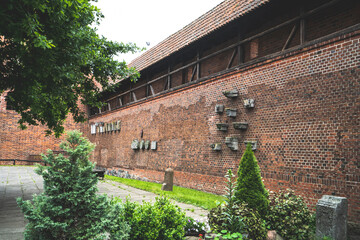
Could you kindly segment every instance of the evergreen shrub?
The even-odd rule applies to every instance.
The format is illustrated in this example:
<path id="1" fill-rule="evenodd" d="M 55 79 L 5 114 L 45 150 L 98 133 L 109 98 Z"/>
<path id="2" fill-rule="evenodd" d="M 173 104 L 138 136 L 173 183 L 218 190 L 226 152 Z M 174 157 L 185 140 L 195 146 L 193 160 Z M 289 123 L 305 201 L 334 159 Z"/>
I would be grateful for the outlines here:
<path id="1" fill-rule="evenodd" d="M 239 164 L 237 183 L 235 190 L 235 200 L 241 203 L 245 201 L 249 207 L 257 210 L 262 218 L 264 218 L 267 212 L 269 204 L 268 193 L 262 181 L 260 173 L 260 169 L 258 163 L 254 154 L 252 150 L 251 144 L 248 144 Z"/>
<path id="2" fill-rule="evenodd" d="M 16 200 L 24 213 L 25 217 L 29 222 L 26 226 L 25 233 L 25 239 L 63 240 L 74 239 L 103 239 L 108 236 L 112 226 L 109 223 L 121 209 L 112 209 L 110 202 L 106 196 L 97 194 L 97 185 L 98 179 L 92 171 L 95 165 L 88 160 L 90 152 L 95 148 L 93 144 L 83 137 L 81 132 L 77 131 L 72 131 L 67 134 L 66 140 L 59 145 L 66 153 L 65 155 L 61 154 L 56 155 L 49 149 L 47 156 L 43 155 L 43 159 L 47 166 L 37 166 L 36 173 L 42 176 L 44 181 L 44 192 L 39 195 L 34 195 L 32 203 L 30 200 L 25 201 L 20 198 Z M 124 227 L 124 233 L 130 229 Z M 123 224 L 119 218 L 118 224 Z"/>
<path id="3" fill-rule="evenodd" d="M 261 240 L 266 239 L 266 229 L 263 221 L 260 217 L 256 210 L 248 207 L 246 203 L 236 202 L 235 195 L 235 191 L 236 181 L 232 172 L 230 168 L 225 176 L 226 180 L 225 196 L 226 200 L 222 205 L 218 205 L 218 207 L 212 209 L 208 215 L 209 223 L 211 230 L 220 234 L 225 232 L 230 236 L 233 234 L 239 233 L 243 234 L 247 233 L 250 239 Z"/>

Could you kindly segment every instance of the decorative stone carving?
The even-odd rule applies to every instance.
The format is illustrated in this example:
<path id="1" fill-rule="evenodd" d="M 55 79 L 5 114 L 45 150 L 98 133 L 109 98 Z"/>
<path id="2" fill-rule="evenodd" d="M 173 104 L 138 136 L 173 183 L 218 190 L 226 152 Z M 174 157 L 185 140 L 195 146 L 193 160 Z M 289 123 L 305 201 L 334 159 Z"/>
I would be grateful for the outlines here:
<path id="1" fill-rule="evenodd" d="M 174 173 L 173 169 L 169 168 L 165 170 L 164 183 L 163 182 L 161 190 L 162 189 L 164 191 L 173 191 L 173 181 Z"/>
<path id="2" fill-rule="evenodd" d="M 94 134 L 96 134 L 96 124 L 91 124 L 91 132 L 92 136 Z"/>
<path id="3" fill-rule="evenodd" d="M 248 123 L 246 122 L 233 122 L 233 125 L 234 129 L 245 130 L 248 128 Z"/>
<path id="4" fill-rule="evenodd" d="M 150 146 L 150 140 L 146 140 L 144 146 L 146 150 L 149 150 Z"/>
<path id="5" fill-rule="evenodd" d="M 136 139 L 132 141 L 131 145 L 131 149 L 136 150 L 140 149 L 139 148 L 139 141 Z"/>
<path id="6" fill-rule="evenodd" d="M 216 125 L 218 129 L 218 130 L 223 131 L 227 131 L 228 129 L 228 127 L 229 125 L 225 123 L 217 123 Z"/>
<path id="7" fill-rule="evenodd" d="M 141 149 L 145 149 L 145 141 L 143 140 L 142 139 L 139 143 L 139 148 Z"/>
<path id="8" fill-rule="evenodd" d="M 222 148 L 221 143 L 213 143 L 215 144 L 211 144 L 210 147 L 215 151 L 221 151 Z"/>
<path id="9" fill-rule="evenodd" d="M 255 104 L 255 100 L 253 99 L 246 99 L 245 98 L 244 103 L 245 108 L 254 108 Z"/>
<path id="10" fill-rule="evenodd" d="M 115 125 L 115 129 L 116 131 L 120 131 L 121 127 L 121 121 L 117 121 L 113 124 Z"/>
<path id="11" fill-rule="evenodd" d="M 151 141 L 151 147 L 150 145 L 151 150 L 156 150 L 157 148 L 157 142 L 155 141 Z"/>
<path id="12" fill-rule="evenodd" d="M 246 146 L 249 142 L 252 146 L 252 150 L 255 151 L 257 148 L 257 141 L 253 141 L 247 140 L 248 141 L 244 141 L 244 142 Z"/>
<path id="13" fill-rule="evenodd" d="M 234 137 L 226 137 L 225 139 L 225 143 L 231 150 L 236 151 L 239 149 L 238 144 L 238 139 Z"/>
<path id="14" fill-rule="evenodd" d="M 105 131 L 104 124 L 102 123 L 99 127 L 99 131 L 100 133 L 104 133 Z"/>
<path id="15" fill-rule="evenodd" d="M 239 93 L 238 90 L 234 89 L 235 90 L 225 91 L 222 93 L 228 98 L 234 98 L 238 97 Z"/>
<path id="16" fill-rule="evenodd" d="M 226 108 L 225 111 L 227 116 L 230 117 L 234 117 L 232 118 L 236 117 L 237 113 L 237 109 Z"/>
<path id="17" fill-rule="evenodd" d="M 215 108 L 215 112 L 218 113 L 223 113 L 224 111 L 224 105 L 216 105 Z"/>
<path id="18" fill-rule="evenodd" d="M 316 206 L 316 236 L 320 238 L 327 236 L 335 240 L 347 240 L 347 218 L 348 202 L 345 197 L 341 197 L 328 195 L 324 195 L 318 202 Z"/>

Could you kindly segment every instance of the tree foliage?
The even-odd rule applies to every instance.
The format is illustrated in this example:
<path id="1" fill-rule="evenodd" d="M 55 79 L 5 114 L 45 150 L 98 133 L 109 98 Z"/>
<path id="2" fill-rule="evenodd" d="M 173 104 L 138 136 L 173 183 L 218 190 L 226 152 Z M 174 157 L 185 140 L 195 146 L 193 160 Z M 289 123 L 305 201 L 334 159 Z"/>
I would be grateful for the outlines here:
<path id="1" fill-rule="evenodd" d="M 113 214 L 120 210 L 112 207 L 106 196 L 97 195 L 97 178 L 92 172 L 94 164 L 89 161 L 88 157 L 94 146 L 77 131 L 74 131 L 67 134 L 67 141 L 62 143 L 60 147 L 66 151 L 67 158 L 61 154 L 55 156 L 50 149 L 47 156 L 42 157 L 48 166 L 39 166 L 36 172 L 44 178 L 44 193 L 34 196 L 33 201 L 25 201 L 20 198 L 17 201 L 29 222 L 26 227 L 25 234 L 25 239 L 42 239 L 47 240 L 54 239 L 58 240 L 63 239 L 104 239 L 105 233 L 108 232 L 113 233 L 112 228 L 120 229 L 124 229 L 127 225 L 116 226 L 120 224 L 117 214 Z"/>
<path id="2" fill-rule="evenodd" d="M 266 214 L 268 209 L 269 204 L 268 197 L 268 193 L 262 181 L 260 173 L 260 169 L 257 162 L 256 158 L 252 150 L 251 144 L 248 144 L 239 164 L 237 184 L 235 191 L 235 197 L 239 202 L 243 202 L 247 203 L 249 207 L 256 209 L 263 218 Z"/>
<path id="3" fill-rule="evenodd" d="M 48 127 L 47 134 L 54 132 L 57 137 L 64 131 L 63 124 L 69 112 L 76 122 L 84 121 L 86 116 L 78 106 L 79 101 L 86 105 L 101 107 L 101 103 L 97 96 L 101 90 L 110 90 L 114 87 L 110 79 L 119 79 L 127 77 L 136 78 L 138 73 L 133 69 L 129 69 L 124 62 L 119 62 L 113 59 L 116 54 L 139 50 L 134 44 L 126 44 L 109 41 L 96 33 L 95 27 L 103 16 L 98 8 L 92 5 L 90 0 L 0 0 L 0 93 L 9 90 L 8 101 L 15 111 L 21 114 L 20 126 L 44 124 Z M 114 31 L 121 31 L 121 29 L 114 29 Z"/>

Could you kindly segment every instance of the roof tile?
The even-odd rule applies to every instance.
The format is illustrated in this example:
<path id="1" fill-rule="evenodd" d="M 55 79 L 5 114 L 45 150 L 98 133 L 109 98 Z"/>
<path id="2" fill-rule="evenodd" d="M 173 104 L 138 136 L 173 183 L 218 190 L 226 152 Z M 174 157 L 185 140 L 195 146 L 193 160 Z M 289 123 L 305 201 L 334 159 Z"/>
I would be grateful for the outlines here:
<path id="1" fill-rule="evenodd" d="M 137 70 L 140 71 L 161 60 L 175 52 L 189 45 L 195 41 L 205 36 L 232 21 L 244 15 L 258 7 L 270 1 L 271 0 L 226 0 L 221 3 L 180 30 L 173 34 L 132 61 L 129 65 L 131 67 L 136 67 Z"/>

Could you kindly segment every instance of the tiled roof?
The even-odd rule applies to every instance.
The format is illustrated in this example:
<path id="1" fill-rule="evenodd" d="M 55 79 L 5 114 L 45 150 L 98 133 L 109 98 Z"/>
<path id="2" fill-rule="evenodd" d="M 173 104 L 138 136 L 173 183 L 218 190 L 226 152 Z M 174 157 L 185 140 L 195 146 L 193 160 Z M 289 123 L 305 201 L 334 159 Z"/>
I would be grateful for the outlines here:
<path id="1" fill-rule="evenodd" d="M 129 65 L 131 67 L 136 67 L 137 70 L 140 71 L 159 61 L 177 51 L 181 49 L 232 21 L 244 15 L 258 7 L 270 1 L 271 0 L 226 0 L 221 3 L 180 30 L 173 34 L 132 61 Z"/>

